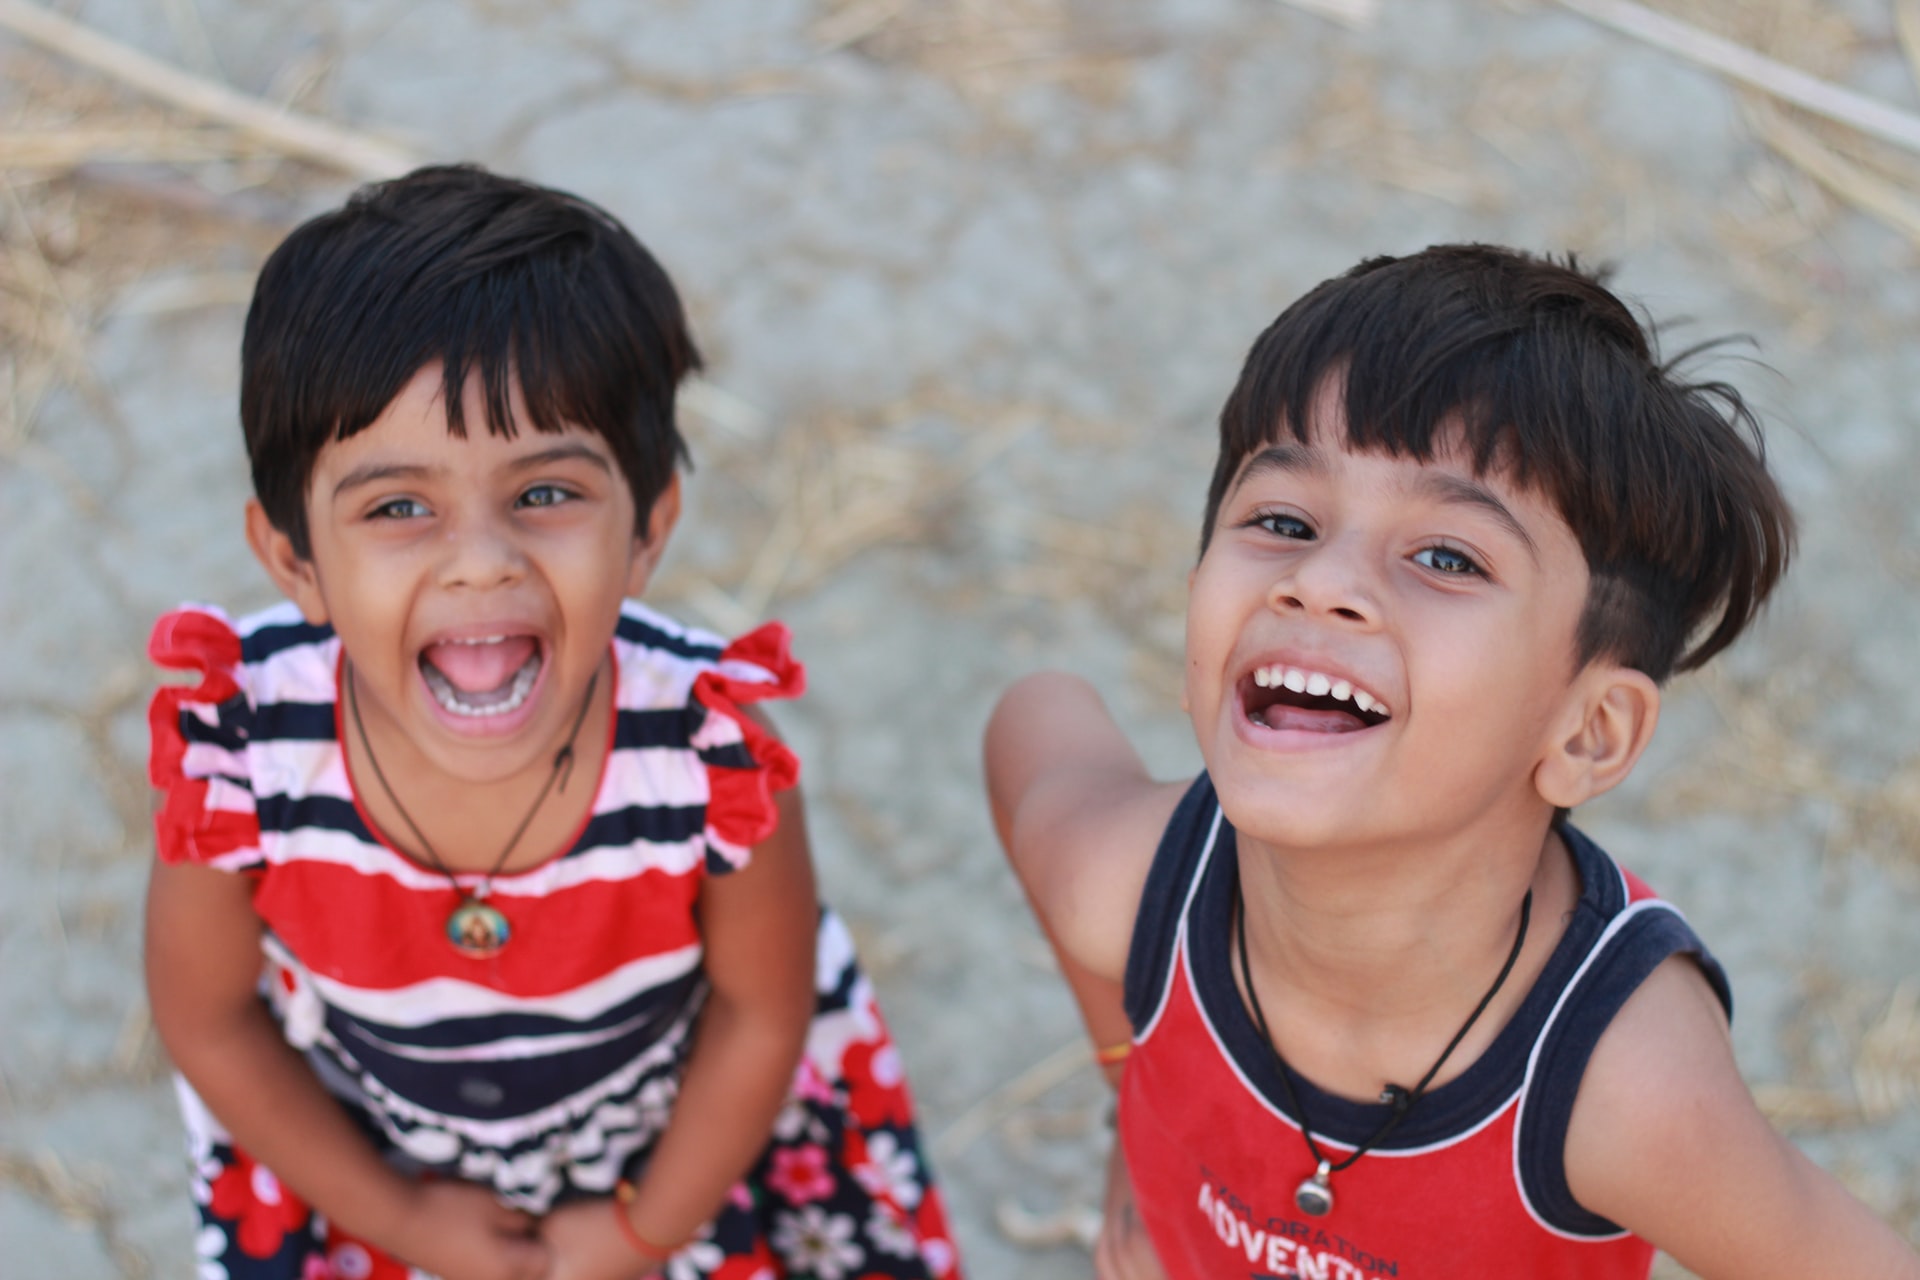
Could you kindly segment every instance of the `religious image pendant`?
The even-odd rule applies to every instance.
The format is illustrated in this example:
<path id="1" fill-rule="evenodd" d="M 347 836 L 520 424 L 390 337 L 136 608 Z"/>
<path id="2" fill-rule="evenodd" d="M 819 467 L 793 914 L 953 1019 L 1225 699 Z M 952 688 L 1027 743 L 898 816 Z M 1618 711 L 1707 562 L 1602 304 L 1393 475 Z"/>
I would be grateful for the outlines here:
<path id="1" fill-rule="evenodd" d="M 1330 1184 L 1330 1167 L 1327 1161 L 1321 1160 L 1314 1174 L 1301 1182 L 1295 1190 L 1295 1201 L 1300 1210 L 1311 1216 L 1324 1216 L 1329 1213 L 1333 1205 L 1333 1195 Z"/>
<path id="2" fill-rule="evenodd" d="M 446 936 L 453 946 L 464 955 L 474 958 L 486 958 L 497 954 L 509 941 L 511 934 L 509 922 L 501 912 L 480 899 L 466 898 L 449 916 L 446 923 Z"/>

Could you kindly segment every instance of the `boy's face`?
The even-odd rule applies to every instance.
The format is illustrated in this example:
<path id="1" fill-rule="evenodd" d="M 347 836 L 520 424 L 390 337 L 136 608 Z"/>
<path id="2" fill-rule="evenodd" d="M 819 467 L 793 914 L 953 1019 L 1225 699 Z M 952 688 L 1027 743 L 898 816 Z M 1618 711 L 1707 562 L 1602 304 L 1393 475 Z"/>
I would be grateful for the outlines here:
<path id="1" fill-rule="evenodd" d="M 1337 401 L 1323 397 L 1308 446 L 1282 440 L 1247 458 L 1225 498 L 1209 546 L 1191 576 L 1186 648 L 1188 704 L 1202 753 L 1231 821 L 1254 837 L 1287 846 L 1383 845 L 1460 836 L 1490 817 L 1539 815 L 1543 803 L 1533 772 L 1564 728 L 1574 682 L 1575 632 L 1587 595 L 1588 571 L 1576 536 L 1547 499 L 1496 474 L 1476 476 L 1466 458 L 1447 452 L 1429 462 L 1349 450 Z"/>
<path id="2" fill-rule="evenodd" d="M 677 513 L 677 488 L 656 502 L 647 538 L 636 537 L 635 500 L 604 439 L 583 428 L 550 435 L 523 428 L 511 440 L 487 432 L 477 378 L 466 387 L 466 437 L 449 433 L 438 364 L 421 369 L 367 429 L 321 449 L 305 500 L 312 554 L 302 561 L 255 508 L 248 515 L 257 553 L 309 620 L 333 625 L 352 664 L 362 716 L 392 767 L 425 766 L 466 782 L 496 780 L 547 762 L 571 731 L 589 681 L 605 662 L 623 596 L 641 594 Z"/>

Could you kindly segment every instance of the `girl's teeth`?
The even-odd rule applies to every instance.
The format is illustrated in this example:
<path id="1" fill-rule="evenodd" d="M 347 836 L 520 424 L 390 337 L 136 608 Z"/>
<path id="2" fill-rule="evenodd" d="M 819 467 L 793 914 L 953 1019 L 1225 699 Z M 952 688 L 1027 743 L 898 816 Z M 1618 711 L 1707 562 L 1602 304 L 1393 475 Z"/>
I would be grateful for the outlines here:
<path id="1" fill-rule="evenodd" d="M 1313 673 L 1306 679 L 1306 692 L 1311 696 L 1324 696 L 1331 690 L 1331 681 L 1324 675 L 1317 673 Z"/>
<path id="2" fill-rule="evenodd" d="M 1293 692 L 1303 692 L 1307 686 L 1307 678 L 1305 673 L 1297 669 L 1288 668 L 1285 673 L 1283 683 L 1285 688 Z"/>
<path id="3" fill-rule="evenodd" d="M 1371 712 L 1375 705 L 1374 699 L 1364 691 L 1356 690 L 1353 694 L 1353 702 L 1364 712 Z"/>
<path id="4" fill-rule="evenodd" d="M 471 718 L 485 718 L 510 713 L 524 703 L 538 677 L 542 664 L 540 656 L 536 653 L 515 674 L 506 697 L 496 703 L 476 704 L 465 701 L 461 692 L 429 665 L 423 665 L 423 674 L 430 691 L 441 706 L 453 714 Z M 497 643 L 496 638 L 465 643 Z"/>
<path id="5" fill-rule="evenodd" d="M 1348 700 L 1353 692 L 1353 687 L 1349 682 L 1341 680 L 1333 683 L 1330 690 L 1331 696 L 1339 700 Z"/>

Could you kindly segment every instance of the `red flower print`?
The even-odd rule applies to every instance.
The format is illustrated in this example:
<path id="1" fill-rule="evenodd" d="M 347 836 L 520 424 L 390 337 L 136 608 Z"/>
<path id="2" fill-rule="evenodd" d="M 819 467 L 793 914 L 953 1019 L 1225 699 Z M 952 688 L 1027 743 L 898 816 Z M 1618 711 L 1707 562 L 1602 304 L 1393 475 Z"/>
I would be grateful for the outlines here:
<path id="1" fill-rule="evenodd" d="M 937 1189 L 928 1188 L 913 1216 L 914 1224 L 921 1236 L 921 1255 L 937 1280 L 951 1276 L 958 1277 L 957 1256 L 949 1238 L 949 1231 L 943 1205 Z"/>
<path id="2" fill-rule="evenodd" d="M 268 1258 L 278 1252 L 286 1234 L 305 1225 L 309 1217 L 308 1206 L 283 1186 L 270 1170 L 236 1149 L 234 1161 L 212 1181 L 210 1208 L 215 1217 L 238 1221 L 235 1239 L 242 1253 L 255 1258 Z"/>
<path id="3" fill-rule="evenodd" d="M 799 1205 L 826 1198 L 834 1192 L 835 1182 L 828 1170 L 828 1152 L 817 1144 L 805 1146 L 775 1148 L 772 1157 L 772 1168 L 767 1177 L 767 1184 L 792 1204 Z"/>
<path id="4" fill-rule="evenodd" d="M 730 1255 L 713 1273 L 713 1280 L 777 1280 L 778 1274 L 764 1244 L 757 1242 L 752 1255 Z"/>
<path id="5" fill-rule="evenodd" d="M 904 1070 L 898 1052 L 889 1041 L 876 1043 L 856 1043 L 847 1048 L 844 1058 L 844 1070 L 849 1088 L 849 1107 L 863 1127 L 873 1128 L 883 1125 L 907 1126 L 912 1120 L 911 1102 L 906 1090 Z"/>
<path id="6" fill-rule="evenodd" d="M 326 1256 L 331 1280 L 409 1280 L 412 1270 L 376 1247 L 366 1243 L 339 1228 L 330 1226 L 326 1241 Z"/>

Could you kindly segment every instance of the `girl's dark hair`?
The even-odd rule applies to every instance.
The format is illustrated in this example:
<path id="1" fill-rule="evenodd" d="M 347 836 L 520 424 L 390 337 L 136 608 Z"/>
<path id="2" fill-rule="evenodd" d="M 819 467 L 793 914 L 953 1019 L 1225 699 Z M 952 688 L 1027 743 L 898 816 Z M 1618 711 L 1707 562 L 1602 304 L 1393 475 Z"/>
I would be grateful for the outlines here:
<path id="1" fill-rule="evenodd" d="M 1792 514 L 1766 467 L 1758 423 L 1736 390 L 1722 382 L 1685 382 L 1675 368 L 1702 347 L 1663 362 L 1632 311 L 1570 257 L 1563 263 L 1491 246 L 1458 245 L 1366 261 L 1294 302 L 1255 342 L 1220 419 L 1220 449 L 1208 496 L 1203 553 L 1226 493 L 1245 459 L 1285 435 L 1307 444 L 1315 396 L 1330 378 L 1340 380 L 1349 447 L 1428 460 L 1442 447 L 1463 446 L 1477 471 L 1500 470 L 1551 499 L 1577 536 L 1592 582 L 1575 641 L 1579 665 L 1604 656 L 1659 680 L 1701 666 L 1749 625 L 1785 569 L 1795 537 Z"/>
<path id="2" fill-rule="evenodd" d="M 652 506 L 688 454 L 675 422 L 674 401 L 678 382 L 701 363 L 671 281 L 649 252 L 610 214 L 579 197 L 464 166 L 442 166 L 362 188 L 343 207 L 302 224 L 274 251 L 261 271 L 243 335 L 240 410 L 256 493 L 273 525 L 288 535 L 300 556 L 311 554 L 304 501 L 319 451 L 368 427 L 421 368 L 439 361 L 450 430 L 465 436 L 461 391 L 475 371 L 484 390 L 487 430 L 506 437 L 515 433 L 509 392 L 517 380 L 532 429 L 552 433 L 576 424 L 605 438 L 630 488 L 643 532 Z"/>

